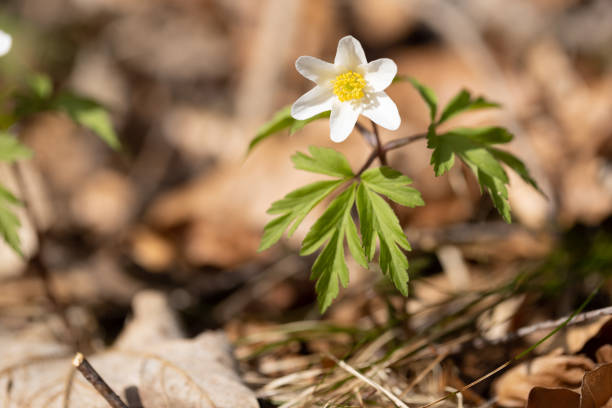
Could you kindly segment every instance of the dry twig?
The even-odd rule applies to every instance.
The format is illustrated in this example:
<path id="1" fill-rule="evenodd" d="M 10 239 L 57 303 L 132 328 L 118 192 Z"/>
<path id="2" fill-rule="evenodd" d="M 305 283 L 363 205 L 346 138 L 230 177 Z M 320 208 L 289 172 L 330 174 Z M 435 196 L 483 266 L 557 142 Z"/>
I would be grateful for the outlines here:
<path id="1" fill-rule="evenodd" d="M 77 353 L 73 360 L 73 364 L 81 373 L 94 387 L 98 392 L 109 404 L 113 408 L 128 408 L 127 406 L 120 398 L 101 377 L 90 364 L 81 353 Z"/>

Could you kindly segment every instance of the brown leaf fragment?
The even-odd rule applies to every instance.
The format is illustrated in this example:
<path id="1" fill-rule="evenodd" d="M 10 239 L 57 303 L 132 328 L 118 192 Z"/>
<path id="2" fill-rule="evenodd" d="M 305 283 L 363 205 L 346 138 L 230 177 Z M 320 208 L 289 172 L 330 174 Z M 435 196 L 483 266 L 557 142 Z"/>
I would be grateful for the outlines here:
<path id="1" fill-rule="evenodd" d="M 494 386 L 500 405 L 514 407 L 522 407 L 527 399 L 530 391 L 534 387 L 578 387 L 585 372 L 592 369 L 594 364 L 591 360 L 583 356 L 574 356 L 560 355 L 559 350 L 552 353 L 521 364 L 510 370 L 499 379 Z"/>
<path id="2" fill-rule="evenodd" d="M 530 391 L 527 403 L 526 408 L 547 408 L 553 406 L 556 408 L 580 408 L 580 394 L 565 388 L 553 388 L 535 387 Z"/>
<path id="3" fill-rule="evenodd" d="M 580 408 L 608 408 L 612 407 L 612 363 L 608 363 L 600 366 L 593 370 L 586 373 L 584 377 L 581 389 L 582 399 Z"/>
<path id="4" fill-rule="evenodd" d="M 612 344 L 606 344 L 599 348 L 596 353 L 596 361 L 599 363 L 612 363 Z"/>

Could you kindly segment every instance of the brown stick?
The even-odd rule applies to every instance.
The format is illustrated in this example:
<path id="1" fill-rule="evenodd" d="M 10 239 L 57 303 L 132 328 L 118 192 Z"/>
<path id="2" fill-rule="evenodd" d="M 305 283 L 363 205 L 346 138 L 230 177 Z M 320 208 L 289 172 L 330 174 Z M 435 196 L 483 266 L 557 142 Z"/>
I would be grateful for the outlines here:
<path id="1" fill-rule="evenodd" d="M 113 408 L 129 408 L 101 377 L 90 364 L 81 353 L 77 353 L 74 358 L 72 363 L 81 373 L 94 387 L 98 392 L 108 403 Z"/>

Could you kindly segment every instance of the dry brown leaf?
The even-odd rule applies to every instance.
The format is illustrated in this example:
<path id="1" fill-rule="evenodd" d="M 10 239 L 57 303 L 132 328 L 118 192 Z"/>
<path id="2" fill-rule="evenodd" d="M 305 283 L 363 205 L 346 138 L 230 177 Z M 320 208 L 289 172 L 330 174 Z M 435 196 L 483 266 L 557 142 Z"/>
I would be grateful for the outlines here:
<path id="1" fill-rule="evenodd" d="M 581 406 L 580 408 L 612 408 L 612 363 L 608 363 L 600 366 L 593 370 L 586 373 L 583 380 L 581 391 L 582 395 Z"/>
<path id="2" fill-rule="evenodd" d="M 589 359 L 583 356 L 574 356 L 560 355 L 560 349 L 549 354 L 521 364 L 502 375 L 494 384 L 495 392 L 501 405 L 511 407 L 522 407 L 527 400 L 530 390 L 535 386 L 546 387 L 577 387 L 586 371 L 594 367 L 594 363 Z"/>
<path id="3" fill-rule="evenodd" d="M 600 366 L 590 371 L 586 372 L 583 378 L 580 394 L 565 388 L 549 388 L 535 387 L 530 392 L 526 408 L 547 408 L 553 406 L 556 408 L 612 408 L 612 363 L 608 363 Z"/>
<path id="4" fill-rule="evenodd" d="M 149 291 L 135 297 L 135 320 L 128 326 L 113 349 L 89 358 L 91 364 L 117 393 L 125 398 L 126 390 L 137 391 L 142 404 L 148 408 L 158 408 L 171 406 L 175 408 L 199 407 L 212 408 L 258 407 L 255 397 L 240 381 L 233 369 L 234 365 L 228 341 L 223 334 L 210 332 L 202 334 L 193 340 L 175 339 L 180 333 L 164 296 Z M 78 373 L 71 377 L 70 351 L 66 347 L 54 343 L 47 338 L 35 339 L 31 337 L 24 338 L 13 335 L 0 335 L 0 400 L 3 408 L 36 408 L 75 407 L 107 408 L 107 404 L 88 382 Z M 68 383 L 72 387 L 67 391 Z"/>
<path id="5" fill-rule="evenodd" d="M 580 408 L 580 394 L 565 388 L 551 388 L 535 387 L 530 391 L 527 403 L 526 408 L 547 408 L 553 406 L 556 408 Z"/>

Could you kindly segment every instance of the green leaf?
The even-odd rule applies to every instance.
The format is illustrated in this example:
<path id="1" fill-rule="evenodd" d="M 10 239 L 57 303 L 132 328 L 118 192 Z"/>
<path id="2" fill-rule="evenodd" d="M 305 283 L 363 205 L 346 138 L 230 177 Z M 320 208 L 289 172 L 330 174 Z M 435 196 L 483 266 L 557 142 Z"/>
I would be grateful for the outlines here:
<path id="1" fill-rule="evenodd" d="M 13 115 L 15 122 L 20 119 L 28 117 L 40 112 L 47 111 L 52 109 L 53 85 L 49 77 L 43 74 L 36 73 L 26 76 L 25 82 L 25 86 L 17 90 L 13 95 L 14 104 Z"/>
<path id="2" fill-rule="evenodd" d="M 462 90 L 448 103 L 444 109 L 438 122 L 439 125 L 457 114 L 467 111 L 490 108 L 500 108 L 499 104 L 494 102 L 488 101 L 482 97 L 480 97 L 473 99 L 467 90 Z"/>
<path id="3" fill-rule="evenodd" d="M 92 100 L 69 93 L 65 93 L 58 96 L 54 103 L 54 107 L 58 110 L 64 111 L 78 124 L 92 131 L 113 149 L 117 150 L 121 147 L 120 142 L 114 130 L 110 116 L 106 110 L 100 105 Z"/>
<path id="4" fill-rule="evenodd" d="M 377 236 L 380 244 L 379 263 L 382 271 L 394 284 L 405 297 L 408 293 L 407 283 L 409 278 L 407 271 L 409 265 L 408 260 L 402 249 L 410 250 L 410 245 L 395 214 L 387 202 L 378 194 L 369 188 L 367 183 L 360 183 L 357 194 L 357 205 L 361 226 L 362 238 L 366 254 L 369 258 L 373 257 L 375 236 Z"/>
<path id="5" fill-rule="evenodd" d="M 445 134 L 456 136 L 464 136 L 475 142 L 485 144 L 502 144 L 510 142 L 513 138 L 513 135 L 507 129 L 500 127 L 485 127 L 465 128 L 462 127 L 453 129 Z"/>
<path id="6" fill-rule="evenodd" d="M 309 212 L 328 195 L 344 182 L 342 180 L 332 180 L 328 181 L 321 181 L 313 183 L 293 191 L 285 196 L 284 198 L 273 203 L 268 211 L 271 214 L 282 214 L 267 224 L 264 229 L 264 233 L 260 244 L 259 251 L 262 251 L 274 245 L 282 236 L 291 223 L 293 223 L 288 234 L 291 235 L 295 231 Z"/>
<path id="7" fill-rule="evenodd" d="M 18 255 L 23 256 L 20 239 L 18 233 L 19 228 L 21 225 L 19 219 L 15 213 L 11 210 L 10 205 L 20 205 L 19 200 L 10 192 L 0 185 L 0 234 L 5 241 Z"/>
<path id="8" fill-rule="evenodd" d="M 290 116 L 291 106 L 286 106 L 275 114 L 271 120 L 259 128 L 254 139 L 253 138 L 249 144 L 247 153 L 249 152 L 257 145 L 268 137 L 282 130 L 291 127 L 295 120 Z"/>
<path id="9" fill-rule="evenodd" d="M 493 177 L 501 179 L 504 183 L 508 182 L 507 175 L 497 160 L 489 151 L 486 144 L 477 141 L 468 136 L 464 132 L 454 130 L 444 134 L 435 136 L 429 145 L 433 146 L 436 149 L 432 155 L 432 163 L 437 175 L 441 175 L 451 167 L 453 162 L 452 153 L 459 155 L 465 161 L 474 165 Z"/>
<path id="10" fill-rule="evenodd" d="M 259 128 L 255 136 L 249 144 L 247 154 L 251 152 L 253 148 L 269 137 L 285 129 L 289 129 L 290 135 L 300 130 L 309 123 L 319 119 L 328 118 L 330 115 L 330 111 L 323 112 L 305 120 L 300 120 L 294 119 L 291 115 L 291 106 L 289 105 L 276 112 L 272 119 Z"/>
<path id="11" fill-rule="evenodd" d="M 432 89 L 420 83 L 414 78 L 408 77 L 407 79 L 419 93 L 424 100 L 428 106 L 430 111 L 430 118 L 432 123 L 435 122 L 435 118 L 437 113 L 437 97 Z"/>
<path id="12" fill-rule="evenodd" d="M 311 280 L 317 280 L 315 287 L 320 313 L 323 314 L 337 296 L 339 292 L 339 288 L 338 279 L 346 287 L 348 280 L 349 272 L 344 257 L 344 248 L 340 230 L 336 230 L 327 245 L 315 261 L 312 268 Z"/>
<path id="13" fill-rule="evenodd" d="M 346 222 L 346 235 L 348 247 L 353 257 L 358 264 L 365 268 L 368 268 L 368 261 L 364 252 L 358 233 L 357 228 L 352 218 L 348 217 L 350 218 Z"/>
<path id="14" fill-rule="evenodd" d="M 490 150 L 493 155 L 496 159 L 500 160 L 511 168 L 526 182 L 532 186 L 538 191 L 545 196 L 544 192 L 540 188 L 535 181 L 531 176 L 525 164 L 519 159 L 515 156 L 508 152 L 491 147 Z"/>
<path id="15" fill-rule="evenodd" d="M 42 100 L 48 99 L 52 96 L 53 90 L 53 84 L 49 76 L 40 73 L 36 73 L 31 75 L 27 80 L 29 87 L 35 96 Z"/>
<path id="16" fill-rule="evenodd" d="M 317 280 L 316 287 L 318 302 L 321 313 L 325 312 L 333 300 L 338 294 L 339 289 L 338 280 L 345 288 L 349 280 L 349 274 L 345 259 L 344 246 L 345 236 L 348 243 L 349 249 L 358 263 L 367 267 L 367 261 L 359 242 L 357 231 L 351 216 L 351 210 L 355 202 L 356 183 L 354 183 L 332 201 L 324 213 L 311 228 L 303 242 L 301 251 L 302 255 L 311 253 L 324 245 L 323 249 L 313 264 L 311 278 L 313 280 Z"/>
<path id="17" fill-rule="evenodd" d="M 442 175 L 451 169 L 454 164 L 455 155 L 453 147 L 451 143 L 447 143 L 444 139 L 437 136 L 428 137 L 428 148 L 433 149 L 433 152 L 429 163 L 434 167 L 434 172 L 437 177 Z"/>
<path id="18" fill-rule="evenodd" d="M 304 120 L 297 120 L 292 118 L 293 122 L 290 128 L 290 135 L 295 133 L 303 128 L 308 124 L 316 120 L 329 118 L 331 114 L 331 111 L 326 111 Z"/>
<path id="19" fill-rule="evenodd" d="M 13 162 L 20 159 L 30 158 L 33 152 L 27 147 L 19 142 L 17 138 L 11 134 L 6 132 L 0 132 L 0 161 Z"/>
<path id="20" fill-rule="evenodd" d="M 373 168 L 366 171 L 361 175 L 362 182 L 370 189 L 380 194 L 384 195 L 391 200 L 404 206 L 408 207 L 423 206 L 424 202 L 418 190 L 406 186 L 413 181 L 401 173 L 387 166 L 377 168 Z"/>
<path id="21" fill-rule="evenodd" d="M 479 169 L 477 170 L 478 180 L 482 188 L 488 191 L 496 208 L 506 222 L 511 224 L 511 219 L 510 206 L 508 200 L 508 191 L 503 182 L 497 178 L 493 177 Z"/>
<path id="22" fill-rule="evenodd" d="M 346 179 L 354 177 L 352 170 L 345 156 L 333 149 L 329 148 L 310 146 L 309 151 L 312 157 L 300 152 L 294 154 L 291 158 L 296 168 L 307 171 Z"/>
<path id="23" fill-rule="evenodd" d="M 372 205 L 369 199 L 367 189 L 363 183 L 360 183 L 357 192 L 356 204 L 359 216 L 360 226 L 360 230 L 362 238 L 363 247 L 365 252 L 366 258 L 370 261 L 373 259 L 376 248 L 376 238 L 374 220 L 374 215 Z"/>
<path id="24" fill-rule="evenodd" d="M 477 178 L 483 190 L 489 193 L 495 206 L 506 222 L 510 222 L 511 218 L 506 185 L 509 181 L 508 177 L 500 162 L 504 162 L 512 168 L 528 182 L 535 186 L 535 182 L 529 175 L 523 163 L 515 157 L 503 151 L 493 148 L 492 144 L 509 142 L 512 138 L 512 134 L 503 128 L 495 127 L 472 128 L 474 129 L 462 128 L 454 129 L 441 135 L 434 135 L 428 138 L 428 147 L 434 149 L 431 159 L 431 163 L 437 176 L 441 175 L 452 167 L 455 155 L 459 156 L 472 171 Z"/>
<path id="25" fill-rule="evenodd" d="M 311 228 L 302 243 L 300 255 L 309 255 L 316 251 L 335 231 L 342 222 L 348 207 L 349 212 L 354 198 L 355 185 L 353 184 L 332 201 L 326 210 Z"/>

